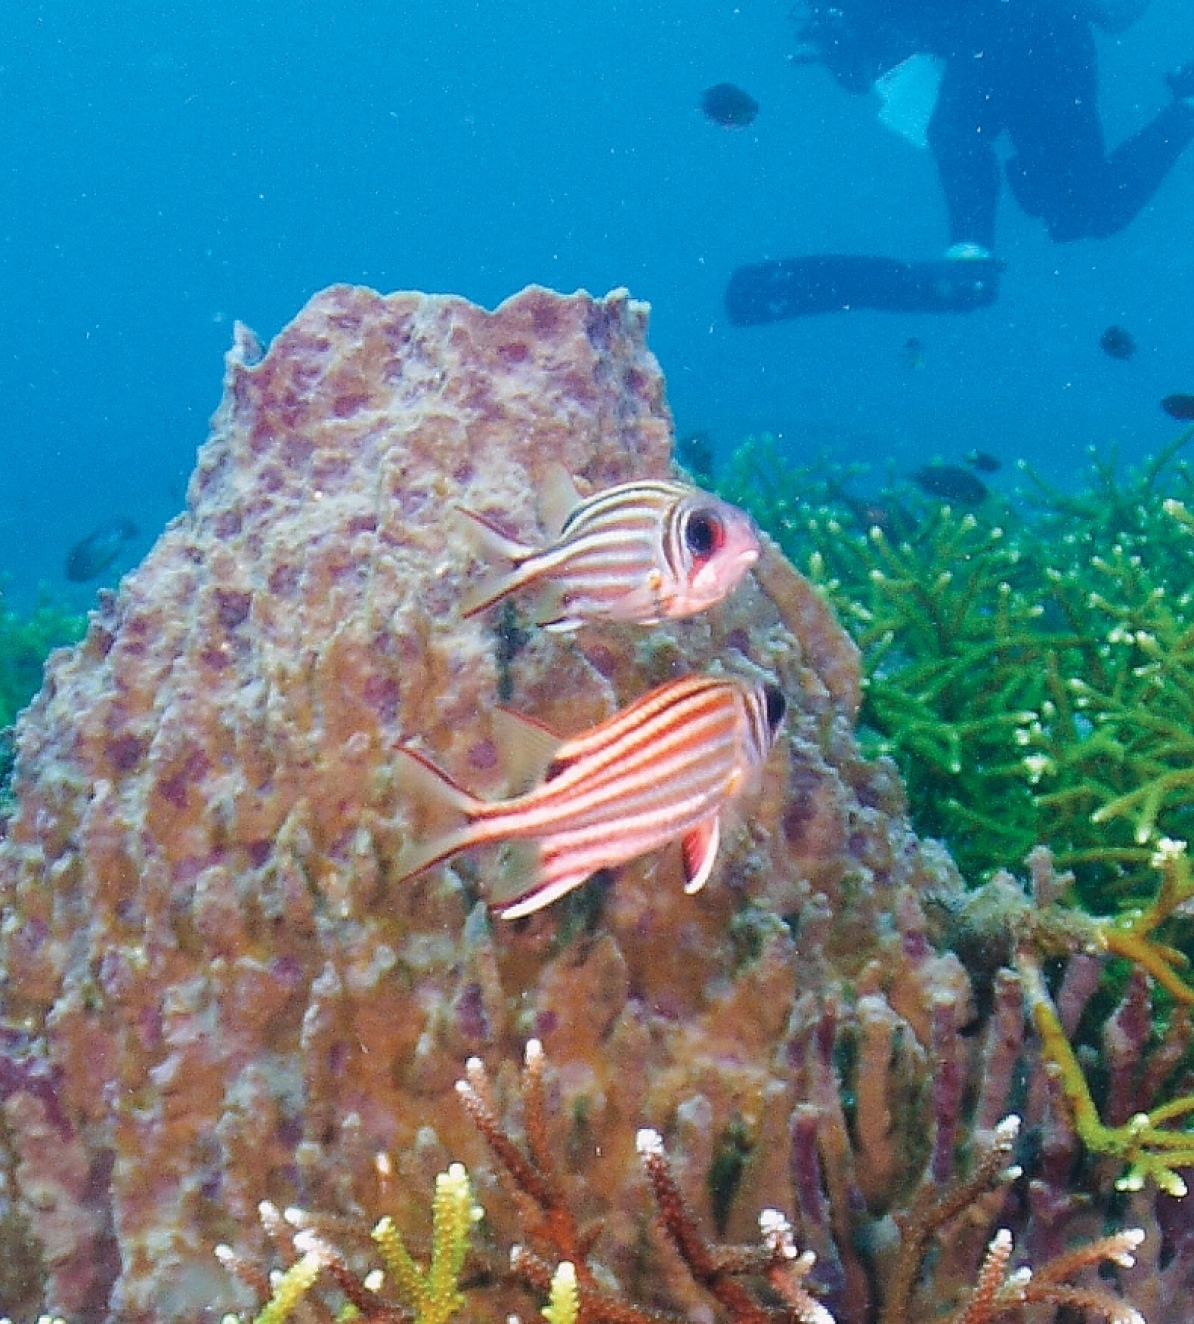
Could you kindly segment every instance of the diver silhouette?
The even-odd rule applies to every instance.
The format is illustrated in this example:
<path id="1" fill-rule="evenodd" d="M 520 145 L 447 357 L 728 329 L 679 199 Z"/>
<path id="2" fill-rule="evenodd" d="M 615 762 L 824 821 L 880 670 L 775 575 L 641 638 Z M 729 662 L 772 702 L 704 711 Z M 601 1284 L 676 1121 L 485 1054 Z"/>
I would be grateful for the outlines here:
<path id="1" fill-rule="evenodd" d="M 1098 81 L 1095 23 L 1118 30 L 1141 13 L 1146 0 L 823 0 L 808 0 L 797 16 L 800 45 L 794 63 L 824 65 L 844 89 L 858 93 L 878 88 L 893 127 L 928 146 L 933 154 L 948 213 L 950 242 L 943 262 L 901 263 L 888 259 L 828 255 L 739 269 L 726 296 L 732 321 L 747 323 L 853 306 L 962 312 L 995 299 L 1001 265 L 992 258 L 1001 173 L 1023 211 L 1042 220 L 1054 242 L 1106 237 L 1123 229 L 1145 207 L 1194 136 L 1194 60 L 1167 76 L 1172 99 L 1146 126 L 1108 153 L 1097 105 Z M 1014 152 L 1001 172 L 995 142 L 1006 132 Z M 952 276 L 950 264 L 967 260 L 975 265 Z"/>

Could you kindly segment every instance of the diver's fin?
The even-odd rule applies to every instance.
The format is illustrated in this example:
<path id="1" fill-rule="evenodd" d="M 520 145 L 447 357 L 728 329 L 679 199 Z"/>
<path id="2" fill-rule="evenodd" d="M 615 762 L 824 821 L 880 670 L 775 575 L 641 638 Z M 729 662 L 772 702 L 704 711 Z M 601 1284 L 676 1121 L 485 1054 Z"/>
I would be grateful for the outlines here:
<path id="1" fill-rule="evenodd" d="M 540 519 L 550 539 L 553 540 L 558 537 L 572 513 L 583 499 L 577 488 L 573 477 L 565 467 L 557 462 L 553 462 L 547 467 L 539 502 Z"/>
<path id="2" fill-rule="evenodd" d="M 471 820 L 483 802 L 459 785 L 419 751 L 409 746 L 401 746 L 394 751 L 399 764 L 398 785 L 405 798 L 418 806 L 432 807 L 464 819 L 463 824 L 423 840 L 413 840 L 405 843 L 395 863 L 394 881 L 403 882 L 475 843 Z"/>
<path id="3" fill-rule="evenodd" d="M 684 890 L 686 894 L 692 894 L 703 888 L 711 873 L 717 856 L 720 838 L 720 815 L 714 812 L 684 836 L 681 845 L 685 881 Z"/>
<path id="4" fill-rule="evenodd" d="M 960 313 L 991 304 L 997 299 L 1004 263 L 991 257 L 964 261 L 942 259 L 910 262 L 879 256 L 847 254 L 821 254 L 765 262 L 739 267 L 732 273 L 724 296 L 728 321 L 737 326 L 760 325 L 802 316 L 866 309 L 899 312 Z"/>
<path id="5" fill-rule="evenodd" d="M 537 720 L 498 705 L 491 714 L 491 728 L 500 761 L 508 776 L 511 794 L 521 793 L 543 781 L 548 777 L 565 738 Z"/>

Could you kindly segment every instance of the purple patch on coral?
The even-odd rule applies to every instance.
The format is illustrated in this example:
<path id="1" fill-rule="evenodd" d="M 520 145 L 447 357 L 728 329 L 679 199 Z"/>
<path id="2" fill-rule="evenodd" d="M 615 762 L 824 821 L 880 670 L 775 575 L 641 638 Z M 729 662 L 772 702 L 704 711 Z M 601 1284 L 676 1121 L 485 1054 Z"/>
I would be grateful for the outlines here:
<path id="1" fill-rule="evenodd" d="M 225 629 L 232 630 L 243 624 L 249 615 L 252 601 L 251 594 L 245 591 L 217 588 L 215 594 L 218 620 Z"/>
<path id="2" fill-rule="evenodd" d="M 476 981 L 469 981 L 461 989 L 455 1004 L 455 1009 L 457 1024 L 461 1034 L 465 1039 L 475 1044 L 488 1042 L 491 1036 L 490 1023 L 485 1009 L 481 985 Z"/>
<path id="3" fill-rule="evenodd" d="M 398 681 L 391 676 L 374 673 L 367 678 L 362 690 L 364 701 L 376 712 L 382 724 L 391 725 L 396 722 L 400 705 L 401 691 Z"/>
<path id="4" fill-rule="evenodd" d="M 139 763 L 144 753 L 144 744 L 136 735 L 124 734 L 108 741 L 105 747 L 105 752 L 112 767 L 117 773 L 126 773 L 132 771 Z"/>
<path id="5" fill-rule="evenodd" d="M 272 842 L 268 839 L 262 839 L 246 843 L 244 848 L 250 864 L 253 868 L 261 868 L 269 858 L 272 852 Z"/>

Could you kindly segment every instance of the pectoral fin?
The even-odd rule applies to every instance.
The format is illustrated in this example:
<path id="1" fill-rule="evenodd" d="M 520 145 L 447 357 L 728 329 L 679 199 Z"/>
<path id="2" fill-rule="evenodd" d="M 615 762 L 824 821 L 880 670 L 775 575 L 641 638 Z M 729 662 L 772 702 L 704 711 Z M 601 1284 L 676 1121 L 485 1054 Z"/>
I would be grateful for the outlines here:
<path id="1" fill-rule="evenodd" d="M 685 881 L 684 890 L 686 894 L 694 894 L 704 886 L 710 876 L 718 852 L 720 837 L 720 819 L 718 814 L 713 814 L 700 823 L 683 837 L 681 847 Z"/>

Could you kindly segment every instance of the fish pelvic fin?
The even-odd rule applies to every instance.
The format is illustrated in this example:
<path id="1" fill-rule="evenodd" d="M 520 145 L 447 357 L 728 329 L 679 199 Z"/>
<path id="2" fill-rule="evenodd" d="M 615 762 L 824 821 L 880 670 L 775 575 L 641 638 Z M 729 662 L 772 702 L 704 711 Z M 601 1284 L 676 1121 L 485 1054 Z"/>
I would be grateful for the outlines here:
<path id="1" fill-rule="evenodd" d="M 489 906 L 501 918 L 511 920 L 525 917 L 550 905 L 585 882 L 591 875 L 590 871 L 575 871 L 554 876 L 545 875 L 543 857 L 535 843 L 518 842 L 503 861 L 499 885 L 491 892 Z"/>
<path id="2" fill-rule="evenodd" d="M 523 572 L 521 567 L 538 549 L 507 535 L 484 515 L 459 505 L 454 507 L 457 520 L 473 551 L 484 560 L 498 565 L 462 594 L 460 609 L 461 618 L 467 619 L 484 611 L 533 578 L 533 573 Z"/>
<path id="3" fill-rule="evenodd" d="M 474 844 L 473 820 L 484 802 L 464 789 L 421 752 L 410 746 L 401 746 L 396 751 L 398 784 L 405 798 L 417 806 L 431 808 L 433 812 L 446 813 L 464 822 L 424 839 L 412 839 L 405 843 L 396 860 L 394 882 L 404 882 Z"/>
<path id="4" fill-rule="evenodd" d="M 720 814 L 713 814 L 700 823 L 683 837 L 681 844 L 685 893 L 691 895 L 702 889 L 710 877 L 718 853 L 720 838 Z"/>

